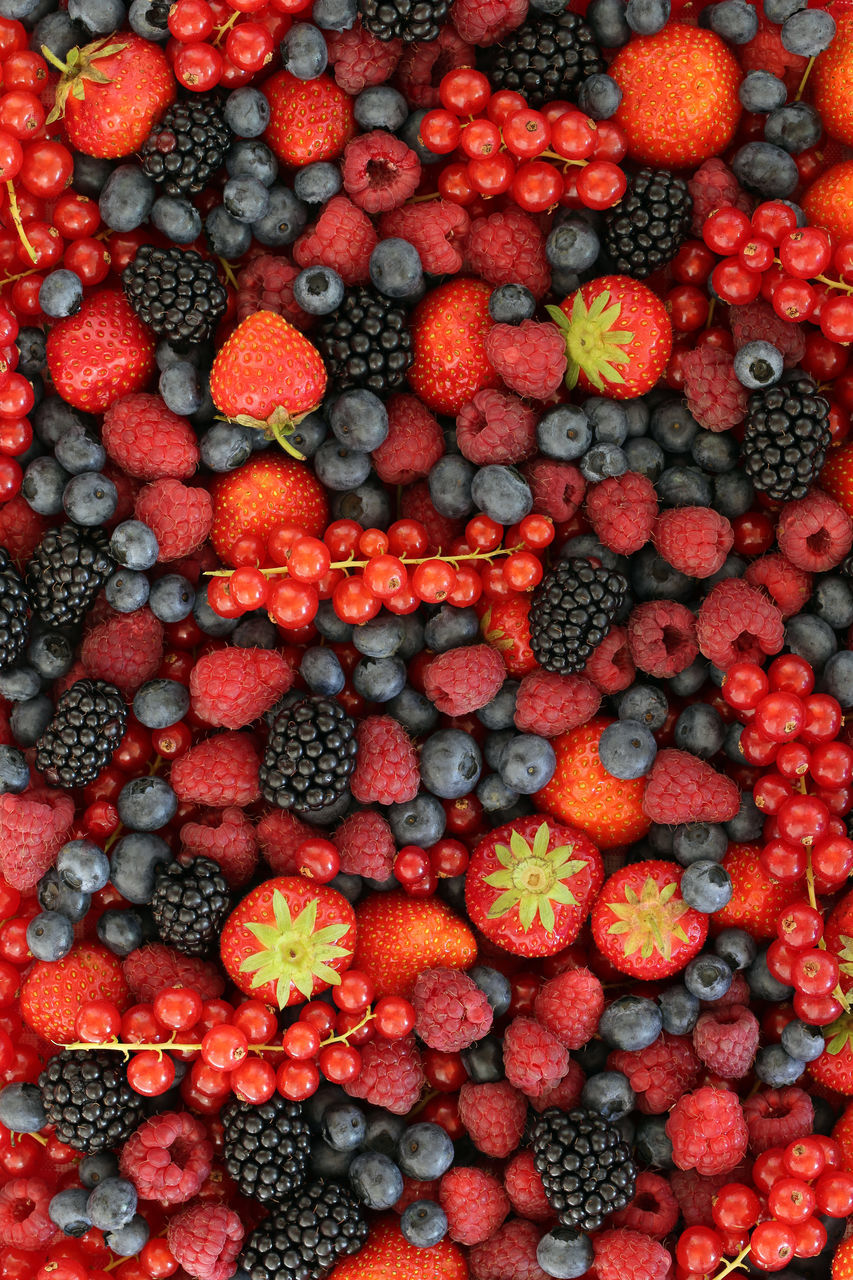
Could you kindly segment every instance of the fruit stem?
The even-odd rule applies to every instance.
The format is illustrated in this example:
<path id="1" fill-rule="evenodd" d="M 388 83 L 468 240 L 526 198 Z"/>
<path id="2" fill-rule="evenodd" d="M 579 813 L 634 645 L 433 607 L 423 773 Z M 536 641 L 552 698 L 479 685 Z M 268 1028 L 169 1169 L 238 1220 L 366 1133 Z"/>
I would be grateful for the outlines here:
<path id="1" fill-rule="evenodd" d="M 283 450 L 294 458 L 299 461 L 306 461 L 306 456 L 296 449 L 289 441 L 281 427 L 277 426 L 273 426 L 269 428 L 273 437 Z"/>
<path id="2" fill-rule="evenodd" d="M 217 34 L 213 43 L 215 48 L 219 46 L 223 38 L 234 25 L 241 15 L 242 10 L 235 9 L 230 18 L 217 29 Z"/>
<path id="3" fill-rule="evenodd" d="M 744 1266 L 744 1261 L 751 1251 L 751 1247 L 748 1243 L 734 1259 L 727 1260 L 722 1270 L 716 1273 L 712 1280 L 721 1280 L 731 1274 L 735 1269 L 746 1269 Z"/>
<path id="4" fill-rule="evenodd" d="M 25 232 L 12 180 L 6 182 L 10 212 L 19 238 L 32 262 L 36 263 L 37 255 Z"/>
<path id="5" fill-rule="evenodd" d="M 812 860 L 811 847 L 807 847 L 807 857 L 806 878 L 808 898 L 810 906 L 815 910 L 819 910 L 817 902 L 815 887 L 815 878 Z"/>
<path id="6" fill-rule="evenodd" d="M 546 158 L 555 160 L 566 166 L 586 167 L 589 162 L 584 159 L 570 159 L 562 156 L 555 152 L 546 149 L 537 155 L 536 159 Z"/>
<path id="7" fill-rule="evenodd" d="M 0 290 L 6 286 L 14 283 L 21 279 L 26 278 L 38 272 L 38 268 L 35 267 L 17 274 L 4 277 L 0 280 Z"/>
<path id="8" fill-rule="evenodd" d="M 813 278 L 814 279 L 832 288 L 841 290 L 849 294 L 853 293 L 853 286 L 848 285 L 841 281 L 835 281 L 821 274 Z"/>
<path id="9" fill-rule="evenodd" d="M 217 257 L 227 282 L 236 290 L 238 289 L 238 281 L 230 263 L 222 257 Z"/>
<path id="10" fill-rule="evenodd" d="M 794 101 L 799 101 L 802 97 L 805 87 L 816 61 L 816 56 L 810 57 L 806 68 L 797 90 Z"/>
<path id="11" fill-rule="evenodd" d="M 510 548 L 502 548 L 489 552 L 475 552 L 443 557 L 440 552 L 434 556 L 419 558 L 400 558 L 403 565 L 419 565 L 435 560 L 440 560 L 456 568 L 461 561 L 490 561 L 498 556 L 507 556 L 523 549 L 523 543 Z M 366 567 L 369 560 L 357 560 L 352 557 L 346 561 L 330 563 L 329 569 L 339 569 L 345 571 Z M 259 570 L 266 577 L 286 574 L 290 571 L 286 565 Z M 234 570 L 206 571 L 205 576 L 220 577 L 231 577 Z"/>
<path id="12" fill-rule="evenodd" d="M 64 74 L 70 74 L 69 66 L 49 49 L 46 45 L 42 45 L 41 50 L 42 56 L 55 68 Z"/>
<path id="13" fill-rule="evenodd" d="M 171 1050 L 177 1052 L 196 1052 L 202 1049 L 202 1043 L 184 1043 L 171 1039 L 161 1043 L 140 1042 L 136 1043 L 126 1043 L 115 1040 L 104 1042 L 75 1042 L 62 1046 L 66 1050 L 80 1051 L 101 1050 L 122 1052 L 127 1055 L 131 1052 L 154 1051 L 162 1058 L 164 1052 Z M 336 1043 L 348 1043 L 350 1037 L 377 1016 L 369 1009 L 359 1023 L 340 1035 L 333 1035 L 320 1042 L 320 1049 Z M 271 1052 L 287 1052 L 282 1044 L 248 1044 L 246 1049 L 256 1053 Z"/>

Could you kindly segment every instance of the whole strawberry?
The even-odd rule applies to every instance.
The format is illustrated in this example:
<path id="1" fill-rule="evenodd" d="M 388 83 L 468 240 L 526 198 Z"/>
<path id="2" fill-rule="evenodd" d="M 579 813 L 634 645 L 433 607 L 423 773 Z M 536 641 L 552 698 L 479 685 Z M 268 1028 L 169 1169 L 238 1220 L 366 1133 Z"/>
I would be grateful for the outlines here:
<path id="1" fill-rule="evenodd" d="M 436 412 L 455 416 L 480 389 L 499 386 L 499 379 L 486 354 L 484 341 L 493 323 L 487 308 L 492 287 L 481 281 L 465 277 L 447 282 L 432 290 L 418 305 L 412 317 L 414 360 L 408 374 L 409 383 L 422 402 Z"/>
<path id="2" fill-rule="evenodd" d="M 299 167 L 313 162 L 336 160 L 355 131 L 353 100 L 329 75 L 321 75 L 309 81 L 301 80 L 284 70 L 277 73 L 262 86 L 270 107 L 270 122 L 263 137 L 281 162 L 292 167 Z"/>
<path id="3" fill-rule="evenodd" d="M 309 467 L 291 459 L 265 453 L 253 456 L 241 467 L 216 479 L 211 486 L 213 521 L 210 537 L 216 553 L 225 564 L 234 565 L 231 549 L 236 541 L 245 534 L 254 534 L 266 538 L 277 525 L 297 525 L 306 535 L 319 537 L 324 531 L 328 518 L 328 506 L 324 489 Z"/>
<path id="4" fill-rule="evenodd" d="M 680 972 L 701 948 L 708 933 L 708 918 L 684 902 L 679 892 L 682 870 L 676 863 L 655 860 L 647 860 L 631 864 L 609 877 L 592 911 L 592 931 L 598 951 L 620 971 L 636 978 L 650 981 Z"/>
<path id="5" fill-rule="evenodd" d="M 144 390 L 154 370 L 155 339 L 152 333 L 136 316 L 123 294 L 117 290 L 106 289 L 85 298 L 78 312 L 55 323 L 47 339 L 47 364 L 55 388 L 64 401 L 85 412 L 102 414 L 121 397 Z"/>

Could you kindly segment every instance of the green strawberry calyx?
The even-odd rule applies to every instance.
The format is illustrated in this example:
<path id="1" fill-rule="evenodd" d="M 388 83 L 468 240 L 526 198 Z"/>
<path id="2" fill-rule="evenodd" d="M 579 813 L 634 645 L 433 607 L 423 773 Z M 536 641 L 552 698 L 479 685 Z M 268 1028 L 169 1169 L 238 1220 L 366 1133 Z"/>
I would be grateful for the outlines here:
<path id="1" fill-rule="evenodd" d="M 581 370 L 596 389 L 604 390 L 606 381 L 612 384 L 624 384 L 625 378 L 616 366 L 630 364 L 630 357 L 621 349 L 631 343 L 635 336 L 633 332 L 614 328 L 620 317 L 622 308 L 619 302 L 611 303 L 611 293 L 605 289 L 587 306 L 581 292 L 575 293 L 570 317 L 558 306 L 548 305 L 546 310 L 565 338 L 567 360 L 566 385 L 570 390 L 576 386 Z"/>
<path id="2" fill-rule="evenodd" d="M 119 53 L 127 47 L 127 43 L 110 43 L 112 38 L 108 37 L 85 46 L 72 48 L 67 55 L 64 62 L 43 45 L 41 51 L 46 60 L 63 74 L 57 86 L 54 106 L 47 117 L 46 124 L 52 123 L 63 116 L 69 95 L 82 102 L 85 96 L 85 82 L 102 85 L 111 83 L 110 79 L 94 64 L 99 60 Z"/>
<path id="3" fill-rule="evenodd" d="M 853 1050 L 853 1015 L 845 1013 L 824 1029 L 825 1051 L 832 1056 L 840 1054 L 844 1049 Z"/>
<path id="4" fill-rule="evenodd" d="M 286 452 L 299 461 L 306 461 L 305 456 L 292 445 L 288 438 L 294 431 L 298 424 L 307 414 L 292 416 L 284 406 L 278 405 L 269 418 L 264 420 L 245 414 L 238 415 L 234 418 L 225 418 L 221 420 L 235 423 L 247 429 L 263 430 L 269 438 L 274 439 Z"/>
<path id="5" fill-rule="evenodd" d="M 254 974 L 251 984 L 254 989 L 270 982 L 276 983 L 276 998 L 280 1008 L 286 1006 L 292 986 L 307 1000 L 311 999 L 316 979 L 328 985 L 338 985 L 342 981 L 340 975 L 330 962 L 352 955 L 351 949 L 336 945 L 351 927 L 346 923 L 335 923 L 316 929 L 318 902 L 315 898 L 293 918 L 287 898 L 278 890 L 274 890 L 272 903 L 274 923 L 247 922 L 244 926 L 258 941 L 262 949 L 248 956 L 240 965 L 240 972 Z"/>
<path id="6" fill-rule="evenodd" d="M 639 952 L 644 959 L 650 958 L 656 949 L 667 962 L 671 959 L 673 937 L 687 944 L 689 940 L 678 921 L 688 912 L 689 907 L 680 897 L 676 897 L 678 886 L 676 882 L 667 883 L 662 889 L 650 875 L 645 881 L 639 894 L 630 886 L 625 887 L 625 902 L 608 902 L 609 909 L 618 919 L 608 930 L 609 934 L 622 936 L 625 956 Z"/>
<path id="7" fill-rule="evenodd" d="M 537 917 L 548 934 L 555 931 L 554 903 L 570 906 L 577 905 L 577 900 L 566 882 L 588 865 L 587 861 L 572 859 L 573 846 L 566 844 L 548 850 L 551 832 L 546 822 L 539 826 L 531 845 L 517 830 L 511 833 L 509 845 L 497 844 L 494 852 L 502 869 L 484 877 L 484 884 L 502 891 L 488 910 L 488 918 L 500 918 L 517 907 L 520 924 L 525 933 L 529 931 Z"/>

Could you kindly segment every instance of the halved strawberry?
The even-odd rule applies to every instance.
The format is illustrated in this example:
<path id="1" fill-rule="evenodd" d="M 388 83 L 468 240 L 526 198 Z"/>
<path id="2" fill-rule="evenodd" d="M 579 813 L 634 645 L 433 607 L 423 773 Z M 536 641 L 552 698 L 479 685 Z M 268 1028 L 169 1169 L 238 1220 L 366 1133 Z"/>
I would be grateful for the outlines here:
<path id="1" fill-rule="evenodd" d="M 701 949 L 708 932 L 708 917 L 688 906 L 679 893 L 682 870 L 676 863 L 657 860 L 645 860 L 625 866 L 607 880 L 593 908 L 591 921 L 594 940 L 600 952 L 621 972 L 642 980 L 657 980 L 681 971 Z"/>

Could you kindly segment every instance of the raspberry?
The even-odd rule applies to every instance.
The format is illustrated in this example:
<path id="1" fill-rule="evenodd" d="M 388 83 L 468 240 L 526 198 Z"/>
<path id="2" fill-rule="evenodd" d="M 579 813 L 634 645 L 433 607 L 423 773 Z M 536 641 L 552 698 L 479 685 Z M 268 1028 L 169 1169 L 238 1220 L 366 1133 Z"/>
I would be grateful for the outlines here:
<path id="1" fill-rule="evenodd" d="M 31 891 L 51 865 L 70 830 L 74 819 L 74 804 L 71 795 L 52 790 L 31 788 L 23 794 L 0 794 L 0 869 L 7 883 L 21 891 Z"/>
<path id="2" fill-rule="evenodd" d="M 442 199 L 426 203 L 407 205 L 384 214 L 380 218 L 379 227 L 382 238 L 400 237 L 411 243 L 418 252 L 424 271 L 434 275 L 459 273 L 463 265 L 462 247 L 470 226 L 469 216 L 463 207 Z"/>
<path id="3" fill-rule="evenodd" d="M 520 325 L 494 324 L 485 336 L 484 347 L 489 362 L 510 389 L 525 397 L 546 400 L 558 390 L 565 375 L 567 364 L 564 338 L 555 323 L 524 320 Z"/>
<path id="4" fill-rule="evenodd" d="M 375 803 L 386 804 L 400 803 L 414 798 L 419 788 L 420 776 L 413 746 L 403 726 L 387 714 L 367 717 L 359 723 L 356 732 L 358 751 L 355 768 L 350 781 L 350 788 L 353 798 L 363 804 Z"/>
<path id="5" fill-rule="evenodd" d="M 226 1280 L 233 1275 L 245 1233 L 239 1214 L 222 1203 L 199 1203 L 189 1207 L 169 1221 L 167 1232 L 168 1246 L 173 1256 L 184 1269 L 197 1280 Z"/>
<path id="6" fill-rule="evenodd" d="M 101 679 L 116 685 L 126 694 L 133 694 L 141 685 L 155 676 L 163 659 L 164 637 L 163 625 L 146 606 L 130 614 L 113 613 L 102 623 L 91 630 L 83 639 L 80 654 L 86 675 L 93 679 Z"/>
<path id="7" fill-rule="evenodd" d="M 536 1250 L 543 1231 L 536 1224 L 521 1218 L 516 1218 L 505 1224 L 486 1242 L 473 1248 L 469 1255 L 471 1280 L 549 1280 L 536 1259 Z"/>
<path id="8" fill-rule="evenodd" d="M 299 846 L 306 840 L 316 836 L 316 830 L 304 823 L 289 811 L 273 810 L 262 818 L 257 826 L 256 831 L 263 856 L 272 871 L 277 875 L 299 874 L 299 867 L 296 852 Z"/>
<path id="9" fill-rule="evenodd" d="M 193 474 L 198 464 L 199 454 L 195 433 L 187 421 L 170 410 L 158 395 L 139 393 L 120 398 L 105 413 L 102 428 L 102 441 L 110 457 L 130 476 L 149 481 L 168 477 L 184 480 Z"/>
<path id="10" fill-rule="evenodd" d="M 623 1072 L 628 1078 L 632 1088 L 637 1095 L 637 1108 L 645 1114 L 661 1114 L 669 1110 L 685 1092 L 695 1086 L 701 1073 L 699 1064 L 689 1039 L 662 1032 L 658 1039 L 646 1048 L 634 1051 L 616 1050 L 607 1057 L 608 1068 Z"/>
<path id="11" fill-rule="evenodd" d="M 755 1156 L 774 1147 L 786 1147 L 790 1142 L 813 1133 L 814 1110 L 811 1098 L 803 1089 L 793 1086 L 780 1089 L 763 1089 L 744 1101 L 744 1114 L 749 1134 L 749 1149 Z"/>
<path id="12" fill-rule="evenodd" d="M 798 365 L 805 353 L 806 343 L 803 326 L 786 320 L 779 316 L 771 305 L 761 297 L 751 303 L 732 307 L 729 313 L 731 329 L 736 349 L 754 341 L 767 341 L 781 352 L 786 369 Z"/>
<path id="13" fill-rule="evenodd" d="M 783 619 L 799 613 L 810 600 L 812 589 L 812 575 L 794 565 L 782 553 L 774 552 L 761 557 L 749 564 L 744 575 L 744 580 L 752 586 L 763 588 L 779 609 Z"/>
<path id="14" fill-rule="evenodd" d="M 673 1145 L 673 1161 L 681 1169 L 694 1168 L 704 1176 L 728 1172 L 738 1164 L 746 1153 L 748 1130 L 739 1098 L 732 1091 L 705 1086 L 691 1093 L 684 1094 L 674 1106 L 666 1123 L 665 1130 Z"/>
<path id="15" fill-rule="evenodd" d="M 344 189 L 359 208 L 371 214 L 398 208 L 414 195 L 421 179 L 421 164 L 416 154 L 401 140 L 385 130 L 378 129 L 358 136 L 348 143 L 344 153 L 342 171 Z"/>
<path id="16" fill-rule="evenodd" d="M 805 498 L 785 504 L 779 516 L 776 533 L 779 550 L 798 568 L 812 572 L 826 572 L 836 567 L 848 554 L 853 544 L 853 522 L 843 508 L 825 493 L 813 489 Z"/>
<path id="17" fill-rule="evenodd" d="M 58 1232 L 48 1213 L 48 1207 L 53 1194 L 47 1183 L 41 1179 L 20 1177 L 9 1180 L 0 1190 L 0 1243 L 21 1250 L 38 1250 L 46 1247 Z"/>
<path id="18" fill-rule="evenodd" d="M 492 1009 L 485 994 L 467 974 L 456 969 L 441 967 L 423 971 L 415 981 L 411 997 L 416 1014 L 415 1029 L 420 1039 L 432 1049 L 452 1053 L 460 1052 L 485 1036 L 490 1030 L 493 1020 Z"/>
<path id="19" fill-rule="evenodd" d="M 748 196 L 741 188 L 733 173 L 721 159 L 714 157 L 703 162 L 687 182 L 689 193 L 693 202 L 691 225 L 692 233 L 701 238 L 704 222 L 713 211 L 726 206 L 733 206 L 748 214 L 752 211 L 751 202 Z"/>
<path id="20" fill-rule="evenodd" d="M 451 20 L 462 39 L 477 47 L 486 47 L 500 42 L 504 37 L 523 23 L 528 11 L 528 0 L 454 0 L 451 11 Z"/>
<path id="21" fill-rule="evenodd" d="M 658 509 L 657 497 L 651 480 L 644 475 L 630 471 L 616 477 L 610 477 L 588 488 L 586 499 L 586 514 L 597 536 L 603 545 L 618 554 L 629 555 L 639 550 L 650 539 Z"/>
<path id="22" fill-rule="evenodd" d="M 379 813 L 363 810 L 350 814 L 331 836 L 340 856 L 340 870 L 346 874 L 364 876 L 381 881 L 390 878 L 397 849 L 389 824 Z"/>
<path id="23" fill-rule="evenodd" d="M 290 689 L 296 675 L 295 667 L 276 650 L 237 647 L 219 650 L 200 657 L 192 671 L 189 686 L 194 713 L 209 724 L 230 729 L 240 729 L 258 719 L 267 711 Z"/>
<path id="24" fill-rule="evenodd" d="M 541 1177 L 536 1169 L 533 1153 L 528 1149 L 521 1149 L 514 1154 L 504 1168 L 504 1186 L 514 1211 L 521 1217 L 538 1221 L 546 1221 L 552 1218 L 553 1211 L 547 1199 Z"/>
<path id="25" fill-rule="evenodd" d="M 737 661 L 752 661 L 761 663 L 766 655 L 778 653 L 784 642 L 784 628 L 780 611 L 762 592 L 742 580 L 730 579 L 716 584 L 702 603 L 697 616 L 696 633 L 700 652 L 716 666 L 725 671 Z"/>
<path id="26" fill-rule="evenodd" d="M 675 1196 L 682 1216 L 687 1226 L 711 1223 L 713 1202 L 720 1189 L 728 1183 L 739 1181 L 736 1169 L 704 1178 L 693 1169 L 683 1170 L 676 1168 L 669 1173 L 670 1185 Z"/>
<path id="27" fill-rule="evenodd" d="M 745 73 L 754 70 L 766 70 L 784 80 L 790 90 L 796 90 L 807 63 L 807 58 L 788 51 L 782 42 L 781 29 L 778 25 L 762 22 L 758 31 L 754 38 L 739 49 L 739 59 Z"/>
<path id="28" fill-rule="evenodd" d="M 120 1173 L 135 1185 L 141 1198 L 158 1200 L 167 1205 L 183 1203 L 193 1198 L 199 1191 L 212 1168 L 214 1149 L 202 1122 L 187 1111 L 163 1113 L 146 1120 L 127 1141 L 120 1155 Z"/>
<path id="29" fill-rule="evenodd" d="M 425 1081 L 420 1054 L 413 1035 L 393 1041 L 377 1039 L 361 1046 L 361 1068 L 355 1079 L 343 1085 L 349 1096 L 362 1099 L 373 1105 L 383 1107 L 395 1114 L 406 1115 L 418 1100 Z"/>
<path id="30" fill-rule="evenodd" d="M 300 329 L 310 327 L 314 320 L 294 301 L 292 283 L 300 272 L 286 258 L 268 254 L 260 254 L 240 270 L 237 276 L 237 321 L 240 322 L 258 311 L 269 311 L 281 316 Z"/>
<path id="31" fill-rule="evenodd" d="M 424 677 L 424 692 L 441 713 L 451 716 L 466 715 L 483 707 L 497 694 L 506 677 L 506 668 L 499 652 L 489 644 L 477 644 L 448 650 L 434 658 L 426 669 Z"/>
<path id="32" fill-rule="evenodd" d="M 543 1089 L 555 1087 L 563 1077 L 568 1067 L 568 1052 L 554 1035 L 533 1018 L 519 1016 L 514 1018 L 504 1032 L 503 1049 L 504 1067 L 507 1080 L 526 1094 L 538 1095 Z"/>
<path id="33" fill-rule="evenodd" d="M 595 1273 L 599 1280 L 667 1280 L 671 1273 L 673 1259 L 668 1250 L 658 1241 L 647 1235 L 630 1229 L 609 1229 L 597 1233 L 593 1240 L 595 1255 Z"/>
<path id="34" fill-rule="evenodd" d="M 570 1060 L 565 1075 L 556 1085 L 543 1089 L 539 1094 L 529 1097 L 529 1101 L 534 1110 L 540 1113 L 550 1107 L 556 1106 L 563 1110 L 570 1110 L 579 1104 L 586 1080 L 583 1070 L 576 1061 Z"/>
<path id="35" fill-rule="evenodd" d="M 584 1046 L 595 1034 L 604 1005 L 604 995 L 601 982 L 588 968 L 582 967 L 567 971 L 544 984 L 536 995 L 534 1009 L 536 1018 L 566 1049 L 577 1050 Z"/>
<path id="36" fill-rule="evenodd" d="M 674 749 L 667 749 L 658 752 L 649 775 L 643 800 L 643 812 L 654 822 L 665 824 L 704 822 L 716 823 L 731 820 L 739 810 L 740 797 L 737 785 L 729 778 L 716 772 L 709 764 L 688 752 Z"/>
<path id="37" fill-rule="evenodd" d="M 531 491 L 534 512 L 549 516 L 558 524 L 572 520 L 583 502 L 586 485 L 582 475 L 577 467 L 570 463 L 538 458 L 522 467 Z"/>
<path id="38" fill-rule="evenodd" d="M 686 669 L 698 655 L 698 645 L 696 639 L 696 621 L 692 612 L 686 606 L 675 601 L 655 600 L 635 606 L 628 620 L 627 633 L 631 656 L 637 668 L 657 678 L 669 678 Z"/>
<path id="39" fill-rule="evenodd" d="M 260 762 L 251 737 L 247 733 L 223 732 L 195 745 L 182 757 L 172 764 L 170 782 L 179 800 L 219 808 L 248 805 L 260 798 L 259 767 Z"/>
<path id="40" fill-rule="evenodd" d="M 679 1206 L 670 1186 L 666 1179 L 650 1171 L 642 1171 L 636 1177 L 634 1197 L 628 1206 L 610 1216 L 609 1221 L 612 1226 L 640 1232 L 659 1240 L 663 1239 L 675 1228 L 679 1215 Z"/>
<path id="41" fill-rule="evenodd" d="M 447 24 L 441 28 L 438 38 L 434 41 L 414 43 L 405 47 L 397 69 L 396 84 L 413 108 L 433 109 L 440 106 L 438 85 L 448 71 L 474 65 L 475 49 L 463 40 L 451 25 Z"/>
<path id="42" fill-rule="evenodd" d="M 130 518 L 133 513 L 136 497 L 141 487 L 140 481 L 127 475 L 123 470 L 108 459 L 101 470 L 103 475 L 113 482 L 116 488 L 116 507 L 111 520 L 111 524 L 116 524 Z"/>
<path id="43" fill-rule="evenodd" d="M 364 28 L 360 20 L 356 20 L 348 30 L 336 31 L 324 31 L 330 65 L 334 66 L 335 80 L 349 95 L 356 96 L 366 87 L 385 84 L 394 73 L 403 51 L 403 43 L 399 38 L 383 42 Z"/>
<path id="44" fill-rule="evenodd" d="M 23 568 L 50 527 L 50 520 L 33 511 L 22 495 L 18 493 L 0 506 L 0 543 L 19 568 Z"/>
<path id="45" fill-rule="evenodd" d="M 423 524 L 426 530 L 428 539 L 425 555 L 435 555 L 443 548 L 447 548 L 462 531 L 463 523 L 461 519 L 451 519 L 440 514 L 435 508 L 430 496 L 428 485 L 425 481 L 420 481 L 413 485 L 408 485 L 404 490 L 401 502 L 401 513 L 404 517 L 415 520 Z"/>
<path id="46" fill-rule="evenodd" d="M 538 734 L 547 737 L 556 737 L 586 723 L 598 710 L 601 700 L 601 693 L 590 681 L 579 675 L 562 675 L 541 670 L 532 672 L 522 678 L 517 694 L 514 717 L 515 726 L 522 732 Z"/>
<path id="47" fill-rule="evenodd" d="M 628 641 L 628 631 L 622 626 L 612 626 L 604 640 L 599 644 L 585 664 L 582 675 L 588 679 L 604 694 L 612 694 L 626 689 L 634 680 L 635 668 Z"/>
<path id="48" fill-rule="evenodd" d="M 344 196 L 338 195 L 328 201 L 315 225 L 304 232 L 293 246 L 294 260 L 302 267 L 323 265 L 336 270 L 348 287 L 369 280 L 369 258 L 378 241 L 376 231 L 366 213 Z"/>
<path id="49" fill-rule="evenodd" d="M 443 1175 L 440 1183 L 438 1200 L 448 1219 L 448 1232 L 451 1239 L 466 1246 L 476 1245 L 488 1240 L 501 1225 L 510 1211 L 510 1202 L 505 1190 L 493 1175 L 477 1168 L 456 1166 Z"/>
<path id="50" fill-rule="evenodd" d="M 693 1044 L 696 1054 L 709 1071 L 725 1080 L 742 1078 L 749 1072 L 758 1046 L 760 1030 L 758 1020 L 750 1010 L 740 1004 L 717 1010 L 713 1010 L 701 1014 L 693 1031 Z"/>
<path id="51" fill-rule="evenodd" d="M 403 1192 L 393 1207 L 396 1212 L 401 1214 L 410 1204 L 423 1199 L 437 1201 L 440 1180 L 419 1180 L 403 1175 Z"/>
<path id="52" fill-rule="evenodd" d="M 135 1000 L 144 1003 L 151 1003 L 162 989 L 177 987 L 193 987 L 205 1000 L 220 997 L 224 990 L 224 982 L 216 963 L 187 956 L 161 943 L 150 943 L 130 953 L 122 963 L 123 976 Z"/>
<path id="53" fill-rule="evenodd" d="M 748 982 L 743 972 L 735 972 L 732 976 L 731 984 L 726 992 L 715 1000 L 711 1001 L 705 1000 L 700 1000 L 700 1006 L 703 1012 L 708 1010 L 715 1011 L 729 1008 L 736 1005 L 749 1005 L 750 997 L 750 990 Z"/>
<path id="54" fill-rule="evenodd" d="M 386 405 L 389 427 L 388 434 L 383 442 L 371 455 L 373 466 L 382 482 L 389 485 L 409 485 L 413 481 L 427 476 L 432 468 L 445 453 L 445 442 L 442 430 L 436 419 L 416 396 L 405 393 L 392 395 Z"/>
<path id="55" fill-rule="evenodd" d="M 715 432 L 728 431 L 743 421 L 747 413 L 749 394 L 736 377 L 733 356 L 722 349 L 705 345 L 689 351 L 683 360 L 684 391 L 689 411 L 701 426 Z"/>
<path id="56" fill-rule="evenodd" d="M 479 466 L 491 464 L 513 464 L 524 460 L 536 452 L 536 424 L 538 415 L 517 397 L 492 389 L 479 391 L 458 413 L 456 435 L 459 450 L 465 458 Z"/>
<path id="57" fill-rule="evenodd" d="M 209 492 L 205 488 L 187 486 L 175 479 L 161 479 L 145 485 L 137 496 L 134 506 L 135 517 L 152 528 L 159 545 L 158 562 L 163 563 L 186 556 L 202 544 L 210 532 L 213 521 L 212 502 Z"/>
<path id="58" fill-rule="evenodd" d="M 481 1084 L 469 1082 L 462 1085 L 458 1097 L 459 1116 L 475 1146 L 486 1155 L 496 1158 L 505 1158 L 518 1148 L 526 1119 L 527 1103 L 525 1097 L 506 1080 Z"/>
<path id="59" fill-rule="evenodd" d="M 545 239 L 534 219 L 515 207 L 473 220 L 466 244 L 466 262 L 471 272 L 495 286 L 510 283 L 527 287 L 537 300 L 542 298 L 550 286 L 551 272 L 545 252 Z"/>
<path id="60" fill-rule="evenodd" d="M 729 520 L 711 508 L 698 506 L 687 506 L 668 509 L 659 515 L 653 531 L 653 541 L 656 549 L 663 559 L 684 574 L 699 579 L 711 576 L 721 568 L 733 544 L 734 534 Z"/>
<path id="61" fill-rule="evenodd" d="M 210 858 L 219 864 L 230 887 L 235 888 L 246 884 L 253 875 L 258 863 L 258 842 L 255 830 L 241 809 L 234 807 L 210 811 L 201 822 L 188 822 L 181 827 L 180 836 L 183 852 L 192 856 Z"/>

